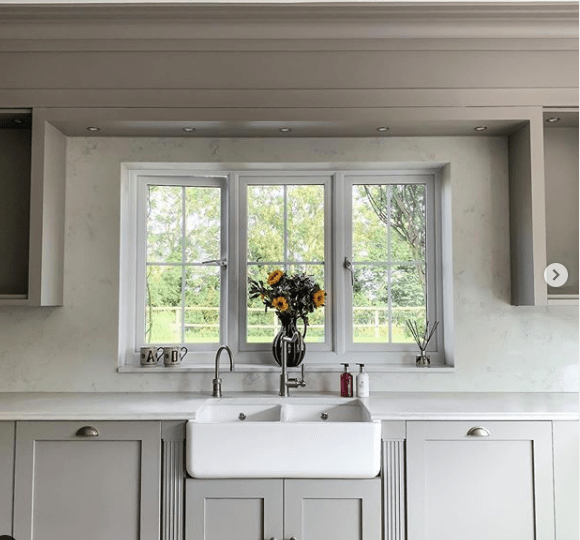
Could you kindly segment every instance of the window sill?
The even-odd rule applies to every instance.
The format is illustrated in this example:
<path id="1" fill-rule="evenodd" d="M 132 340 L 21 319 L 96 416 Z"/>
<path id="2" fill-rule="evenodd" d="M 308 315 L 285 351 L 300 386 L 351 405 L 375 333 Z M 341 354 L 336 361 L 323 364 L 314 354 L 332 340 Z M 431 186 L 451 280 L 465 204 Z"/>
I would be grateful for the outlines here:
<path id="1" fill-rule="evenodd" d="M 126 365 L 118 367 L 117 371 L 120 373 L 138 373 L 143 374 L 147 373 L 156 374 L 187 373 L 206 373 L 215 371 L 215 364 L 183 364 L 173 367 L 165 367 L 161 365 L 153 367 L 146 367 L 138 365 Z M 387 372 L 406 373 L 455 373 L 455 367 L 447 365 L 435 364 L 428 367 L 418 367 L 411 365 L 393 364 L 381 365 L 365 364 L 365 371 L 372 373 L 383 373 Z M 280 373 L 280 367 L 272 365 L 256 364 L 241 364 L 237 363 L 235 367 L 235 372 L 241 373 L 264 372 Z M 343 372 L 343 367 L 325 364 L 307 363 L 305 366 L 305 372 Z M 300 368 L 290 368 L 290 372 L 299 371 Z M 224 364 L 222 371 L 227 370 Z"/>

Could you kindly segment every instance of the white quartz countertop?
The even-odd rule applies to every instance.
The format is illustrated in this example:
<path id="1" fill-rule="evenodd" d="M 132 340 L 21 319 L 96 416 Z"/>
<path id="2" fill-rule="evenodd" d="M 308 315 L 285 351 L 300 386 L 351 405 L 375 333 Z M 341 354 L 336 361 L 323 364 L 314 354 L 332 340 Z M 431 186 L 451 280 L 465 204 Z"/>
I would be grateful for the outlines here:
<path id="1" fill-rule="evenodd" d="M 468 419 L 495 420 L 579 420 L 578 393 L 442 393 L 378 392 L 363 400 L 370 410 L 375 420 L 464 420 Z M 193 393 L 0 393 L 0 420 L 185 420 L 194 418 L 199 407 L 208 400 L 212 399 L 209 394 Z M 226 393 L 223 398 L 262 399 L 276 397 L 270 393 Z M 336 395 L 295 391 L 293 396 L 304 398 L 336 397 Z M 293 397 L 283 398 L 291 401 Z"/>

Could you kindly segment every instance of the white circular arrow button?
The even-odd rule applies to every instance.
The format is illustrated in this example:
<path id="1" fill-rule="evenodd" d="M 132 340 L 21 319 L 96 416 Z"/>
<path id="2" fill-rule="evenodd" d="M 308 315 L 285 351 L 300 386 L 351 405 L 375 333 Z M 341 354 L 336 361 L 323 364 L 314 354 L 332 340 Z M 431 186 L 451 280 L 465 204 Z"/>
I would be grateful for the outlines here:
<path id="1" fill-rule="evenodd" d="M 552 263 L 545 268 L 544 274 L 544 278 L 546 282 L 549 286 L 556 287 L 560 287 L 564 285 L 568 279 L 568 272 L 565 266 L 559 263 Z"/>

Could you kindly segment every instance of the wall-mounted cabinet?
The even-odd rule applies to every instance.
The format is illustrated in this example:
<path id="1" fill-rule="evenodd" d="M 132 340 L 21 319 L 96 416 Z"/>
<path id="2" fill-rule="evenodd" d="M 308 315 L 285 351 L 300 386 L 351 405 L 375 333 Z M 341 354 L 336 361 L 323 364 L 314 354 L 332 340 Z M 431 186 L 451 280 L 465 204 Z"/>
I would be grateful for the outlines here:
<path id="1" fill-rule="evenodd" d="M 28 269 L 30 198 L 31 148 L 31 115 L 29 111 L 21 110 L 0 110 L 0 252 L 1 256 L 0 271 L 0 303 L 26 304 L 28 291 Z"/>
<path id="2" fill-rule="evenodd" d="M 562 305 L 567 304 L 578 304 L 579 282 L 579 150 L 578 110 L 562 109 L 546 109 L 544 113 L 545 202 L 546 206 L 546 238 L 547 264 L 558 263 L 563 264 L 568 272 L 568 281 L 560 287 L 547 286 L 548 304 Z"/>
<path id="3" fill-rule="evenodd" d="M 578 228 L 579 213 L 578 198 L 578 109 L 537 109 L 530 119 L 509 136 L 511 263 L 512 305 L 578 304 L 578 245 L 579 241 Z M 569 274 L 568 281 L 560 287 L 549 287 L 544 278 L 545 267 L 552 263 L 562 263 L 567 269 Z"/>
<path id="4" fill-rule="evenodd" d="M 0 305 L 55 306 L 62 305 L 63 300 L 64 217 L 66 137 L 45 120 L 43 111 L 15 110 L 0 109 L 0 249 L 2 260 L 0 267 Z"/>

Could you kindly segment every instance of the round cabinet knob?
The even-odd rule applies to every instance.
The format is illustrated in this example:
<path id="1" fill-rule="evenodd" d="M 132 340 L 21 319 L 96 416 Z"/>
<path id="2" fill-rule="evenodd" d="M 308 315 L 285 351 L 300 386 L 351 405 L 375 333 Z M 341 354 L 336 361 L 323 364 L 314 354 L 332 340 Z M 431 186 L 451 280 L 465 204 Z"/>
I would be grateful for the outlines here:
<path id="1" fill-rule="evenodd" d="M 85 426 L 81 428 L 76 432 L 76 436 L 81 437 L 91 438 L 100 436 L 99 435 L 99 433 L 97 429 L 91 426 Z"/>
<path id="2" fill-rule="evenodd" d="M 485 428 L 486 427 L 477 426 L 472 428 L 467 432 L 467 436 L 474 437 L 488 437 L 491 435 L 490 431 Z"/>

